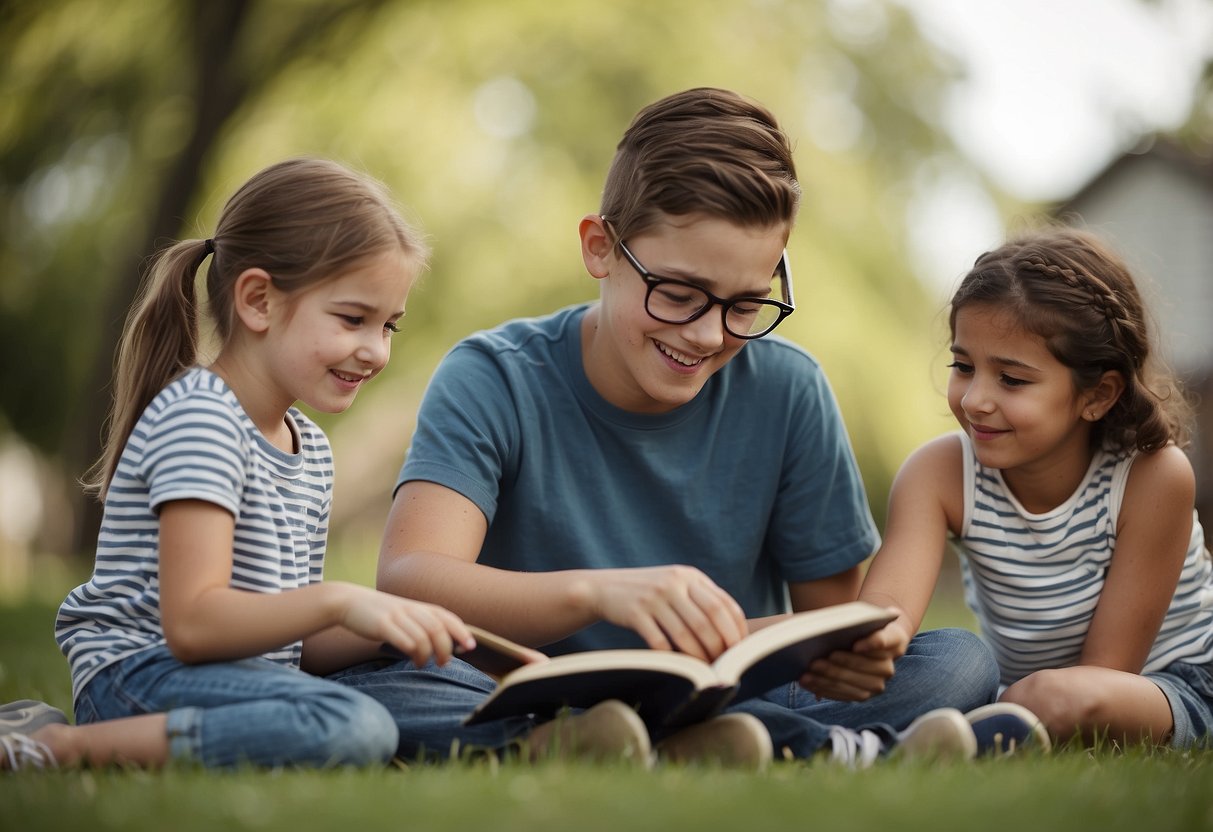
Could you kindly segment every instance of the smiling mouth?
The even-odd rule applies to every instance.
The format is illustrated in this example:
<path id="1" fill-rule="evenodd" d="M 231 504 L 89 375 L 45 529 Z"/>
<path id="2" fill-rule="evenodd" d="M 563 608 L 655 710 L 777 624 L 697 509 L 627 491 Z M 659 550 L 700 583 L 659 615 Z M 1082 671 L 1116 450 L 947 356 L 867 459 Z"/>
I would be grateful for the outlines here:
<path id="1" fill-rule="evenodd" d="M 334 375 L 343 381 L 350 383 L 355 383 L 363 381 L 369 376 L 362 374 L 349 373 L 337 370 L 330 370 Z"/>
<path id="2" fill-rule="evenodd" d="M 705 359 L 701 358 L 693 358 L 684 354 L 674 350 L 661 342 L 654 340 L 654 342 L 663 354 L 674 361 L 686 367 L 694 367 L 699 365 Z"/>

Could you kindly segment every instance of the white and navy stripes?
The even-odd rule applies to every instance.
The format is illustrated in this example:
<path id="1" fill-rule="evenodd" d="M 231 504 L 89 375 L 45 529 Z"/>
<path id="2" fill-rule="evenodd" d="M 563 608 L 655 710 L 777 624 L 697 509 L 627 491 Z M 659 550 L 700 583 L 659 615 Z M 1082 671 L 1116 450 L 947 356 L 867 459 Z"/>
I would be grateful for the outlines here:
<path id="1" fill-rule="evenodd" d="M 1118 512 L 1135 453 L 1097 452 L 1079 488 L 1066 502 L 1043 514 L 1028 513 L 1010 491 L 999 470 L 984 467 L 977 461 L 969 437 L 959 433 L 964 448 L 965 517 L 958 541 L 967 601 L 977 616 L 983 636 L 992 648 L 1001 670 L 1001 683 L 1006 686 L 1037 670 L 1077 664 L 1115 547 Z M 1178 660 L 1201 665 L 1213 659 L 1213 563 L 1204 548 L 1202 528 L 1196 517 L 1179 585 L 1143 671 L 1157 671 Z"/>
<path id="2" fill-rule="evenodd" d="M 140 417 L 123 452 L 107 494 L 92 579 L 71 592 L 59 610 L 55 636 L 71 666 L 75 696 L 100 668 L 164 641 L 159 608 L 159 508 L 172 500 L 201 499 L 223 507 L 236 517 L 231 586 L 250 591 L 274 593 L 321 581 L 329 515 L 333 466 L 329 443 L 321 430 L 296 409 L 287 414 L 299 452 L 285 453 L 266 441 L 225 383 L 208 370 L 195 367 L 161 391 Z M 301 641 L 266 654 L 266 658 L 297 667 L 301 651 Z"/>

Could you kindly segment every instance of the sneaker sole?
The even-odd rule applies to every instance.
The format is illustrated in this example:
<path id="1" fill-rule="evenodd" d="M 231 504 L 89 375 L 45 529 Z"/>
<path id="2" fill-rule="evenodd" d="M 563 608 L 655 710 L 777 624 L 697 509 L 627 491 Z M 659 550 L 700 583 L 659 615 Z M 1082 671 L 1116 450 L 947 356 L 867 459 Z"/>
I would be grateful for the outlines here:
<path id="1" fill-rule="evenodd" d="M 970 724 L 963 714 L 956 709 L 944 708 L 927 712 L 915 719 L 901 735 L 895 750 L 896 755 L 906 758 L 953 759 L 970 760 L 977 754 L 977 741 Z"/>

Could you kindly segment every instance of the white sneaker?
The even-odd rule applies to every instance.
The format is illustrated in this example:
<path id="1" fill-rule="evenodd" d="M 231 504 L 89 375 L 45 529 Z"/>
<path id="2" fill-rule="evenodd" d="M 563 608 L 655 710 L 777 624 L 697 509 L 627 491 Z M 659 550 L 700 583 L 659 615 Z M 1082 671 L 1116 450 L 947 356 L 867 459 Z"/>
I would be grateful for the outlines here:
<path id="1" fill-rule="evenodd" d="M 869 730 L 855 730 L 836 725 L 829 727 L 830 752 L 832 761 L 854 769 L 866 769 L 873 765 L 884 749 L 884 743 L 877 734 Z"/>
<path id="2" fill-rule="evenodd" d="M 49 747 L 20 733 L 9 733 L 0 736 L 0 769 L 15 771 L 25 768 L 44 769 L 53 769 L 59 766 Z"/>
<path id="3" fill-rule="evenodd" d="M 829 733 L 832 760 L 852 768 L 867 769 L 884 754 L 906 758 L 935 758 L 972 759 L 977 753 L 977 742 L 973 731 L 965 717 L 956 709 L 944 708 L 928 712 L 918 717 L 899 735 L 894 743 L 888 745 L 872 730 L 855 730 L 840 726 L 830 726 Z"/>
<path id="4" fill-rule="evenodd" d="M 910 758 L 960 759 L 966 760 L 973 759 L 977 752 L 977 740 L 968 721 L 958 710 L 951 708 L 942 708 L 927 712 L 916 719 L 900 734 L 894 752 L 899 756 Z"/>

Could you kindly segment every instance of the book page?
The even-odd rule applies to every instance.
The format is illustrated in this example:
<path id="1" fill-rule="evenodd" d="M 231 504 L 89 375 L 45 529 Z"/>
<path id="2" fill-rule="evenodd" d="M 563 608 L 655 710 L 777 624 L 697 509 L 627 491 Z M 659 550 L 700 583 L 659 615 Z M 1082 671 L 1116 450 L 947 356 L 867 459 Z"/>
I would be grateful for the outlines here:
<path id="1" fill-rule="evenodd" d="M 724 684 L 740 684 L 737 696 L 739 700 L 764 693 L 777 685 L 797 680 L 811 662 L 836 650 L 847 649 L 859 638 L 883 626 L 895 617 L 886 609 L 864 602 L 853 602 L 793 615 L 786 620 L 757 631 L 722 654 L 713 665 Z"/>

